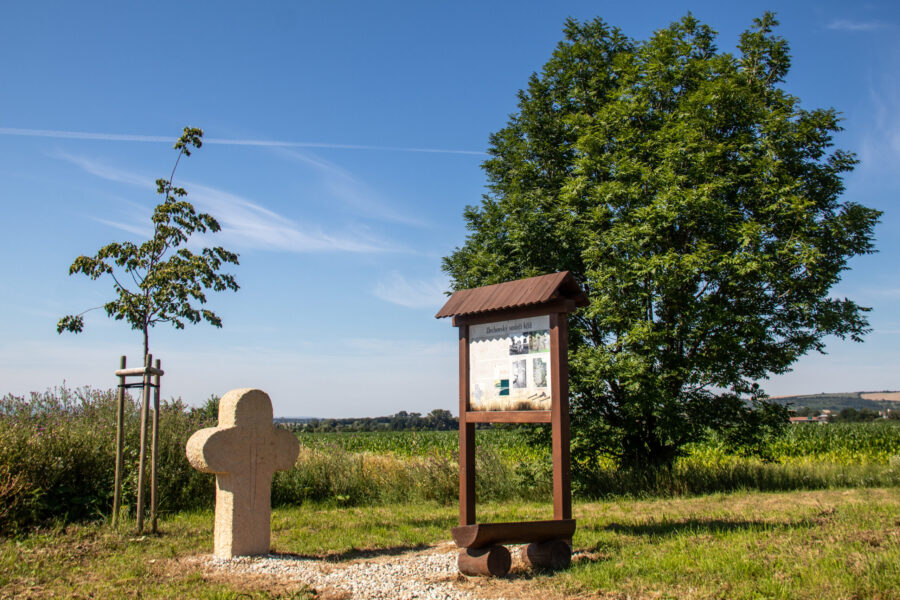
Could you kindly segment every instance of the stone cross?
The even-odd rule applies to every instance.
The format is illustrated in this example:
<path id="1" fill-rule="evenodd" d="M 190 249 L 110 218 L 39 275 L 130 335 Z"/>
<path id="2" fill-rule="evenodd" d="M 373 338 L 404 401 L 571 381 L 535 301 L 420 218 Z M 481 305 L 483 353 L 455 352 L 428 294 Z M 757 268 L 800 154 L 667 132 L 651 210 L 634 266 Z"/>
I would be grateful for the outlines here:
<path id="1" fill-rule="evenodd" d="M 186 445 L 187 458 L 193 467 L 199 470 L 216 474 L 216 498 L 214 544 L 214 554 L 221 559 L 241 555 L 267 554 L 270 550 L 271 512 L 271 478 L 276 470 L 286 470 L 294 466 L 299 453 L 299 442 L 292 432 L 274 427 L 272 405 L 269 396 L 260 389 L 246 389 L 230 390 L 219 402 L 218 427 L 202 429 L 191 436 Z"/>

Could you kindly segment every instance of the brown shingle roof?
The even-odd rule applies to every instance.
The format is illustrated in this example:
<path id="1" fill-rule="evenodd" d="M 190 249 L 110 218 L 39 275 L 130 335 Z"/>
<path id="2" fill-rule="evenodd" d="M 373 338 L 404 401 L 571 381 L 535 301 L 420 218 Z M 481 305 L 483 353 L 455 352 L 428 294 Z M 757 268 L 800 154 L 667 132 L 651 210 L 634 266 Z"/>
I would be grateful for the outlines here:
<path id="1" fill-rule="evenodd" d="M 587 306 L 588 299 L 569 271 L 555 273 L 455 292 L 436 315 L 437 318 L 475 314 L 540 304 L 563 299 L 571 299 L 575 301 L 576 306 Z"/>

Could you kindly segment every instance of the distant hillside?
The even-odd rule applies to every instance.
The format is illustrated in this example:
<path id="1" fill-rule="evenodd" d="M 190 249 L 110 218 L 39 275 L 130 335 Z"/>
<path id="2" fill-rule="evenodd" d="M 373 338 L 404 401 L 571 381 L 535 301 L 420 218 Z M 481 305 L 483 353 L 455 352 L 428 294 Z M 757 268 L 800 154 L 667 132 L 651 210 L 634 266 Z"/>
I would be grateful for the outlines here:
<path id="1" fill-rule="evenodd" d="M 794 409 L 805 407 L 818 411 L 825 410 L 839 411 L 845 408 L 852 408 L 858 410 L 865 408 L 876 410 L 883 410 L 887 409 L 900 410 L 900 391 L 879 391 L 873 392 L 822 393 L 820 394 L 771 397 L 771 399 L 783 405 L 789 405 Z"/>

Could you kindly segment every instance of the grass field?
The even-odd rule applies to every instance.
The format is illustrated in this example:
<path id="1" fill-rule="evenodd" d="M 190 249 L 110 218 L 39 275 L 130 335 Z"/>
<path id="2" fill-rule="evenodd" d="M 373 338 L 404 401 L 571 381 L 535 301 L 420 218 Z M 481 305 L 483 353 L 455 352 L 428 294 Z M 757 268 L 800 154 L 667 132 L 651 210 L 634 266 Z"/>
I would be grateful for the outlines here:
<path id="1" fill-rule="evenodd" d="M 574 542 L 576 556 L 571 569 L 554 574 L 514 571 L 508 579 L 494 580 L 461 578 L 455 585 L 478 592 L 479 596 L 552 600 L 561 598 L 656 599 L 844 599 L 894 600 L 900 597 L 900 496 L 895 488 L 777 493 L 737 493 L 665 500 L 624 500 L 576 503 L 574 512 L 579 523 Z M 194 557 L 212 551 L 212 511 L 171 514 L 161 522 L 161 535 L 134 539 L 127 531 L 115 531 L 101 523 L 74 525 L 0 541 L 0 597 L 47 598 L 65 597 L 196 598 L 328 598 L 328 590 L 312 590 L 272 578 L 222 575 L 200 565 Z M 327 557 L 339 564 L 382 553 L 412 552 L 449 539 L 448 530 L 455 522 L 455 508 L 432 503 L 407 503 L 363 508 L 342 508 L 321 505 L 276 509 L 273 514 L 273 551 L 313 557 Z M 506 502 L 479 507 L 481 521 L 547 518 L 547 503 Z"/>
<path id="2" fill-rule="evenodd" d="M 784 598 L 900 599 L 900 423 L 795 425 L 752 456 L 713 440 L 692 446 L 673 468 L 640 473 L 619 471 L 603 462 L 576 491 L 575 516 L 579 519 L 573 567 L 557 574 L 518 572 L 503 580 L 464 580 L 455 583 L 482 596 L 544 600 L 559 598 Z M 101 520 L 111 505 L 113 392 L 61 390 L 25 399 L 0 397 L 0 537 L 0 581 L 0 598 L 115 597 L 168 598 L 341 598 L 280 580 L 214 572 L 197 559 L 212 548 L 212 478 L 188 466 L 183 443 L 210 418 L 175 401 L 162 406 L 161 467 L 162 535 L 136 538 L 127 529 L 113 530 Z M 413 553 L 448 540 L 455 517 L 458 483 L 457 432 L 301 433 L 302 450 L 296 467 L 274 476 L 273 548 L 276 552 L 329 559 L 337 565 L 397 553 Z M 529 445 L 527 437 L 515 430 L 477 431 L 479 519 L 484 521 L 541 519 L 550 517 L 550 465 L 548 449 Z M 125 505 L 134 506 L 137 409 L 129 404 L 129 435 L 126 439 Z"/>

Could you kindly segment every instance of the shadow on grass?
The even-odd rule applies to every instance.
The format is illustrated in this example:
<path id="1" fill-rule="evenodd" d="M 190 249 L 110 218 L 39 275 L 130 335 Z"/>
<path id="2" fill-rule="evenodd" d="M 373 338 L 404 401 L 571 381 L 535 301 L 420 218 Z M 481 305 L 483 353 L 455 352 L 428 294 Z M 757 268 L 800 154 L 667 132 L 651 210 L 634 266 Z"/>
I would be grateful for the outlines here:
<path id="1" fill-rule="evenodd" d="M 693 519 L 639 524 L 628 524 L 610 523 L 601 529 L 618 533 L 637 536 L 664 537 L 672 537 L 681 535 L 729 533 L 734 532 L 760 532 L 793 529 L 807 529 L 815 525 L 808 520 L 774 522 L 770 521 L 752 520 Z"/>
<path id="2" fill-rule="evenodd" d="M 427 544 L 417 544 L 413 545 L 401 545 L 384 548 L 374 549 L 352 549 L 341 552 L 325 553 L 320 555 L 289 553 L 273 553 L 268 556 L 289 560 L 313 560 L 333 562 L 341 562 L 351 560 L 369 558 L 374 558 L 384 556 L 395 556 L 410 552 L 423 550 L 432 547 Z"/>
<path id="3" fill-rule="evenodd" d="M 457 518 L 455 514 L 454 515 L 445 517 L 423 518 L 414 518 L 403 521 L 406 523 L 416 527 L 431 527 L 446 528 L 449 536 L 449 532 L 451 528 L 456 526 L 457 522 Z"/>

